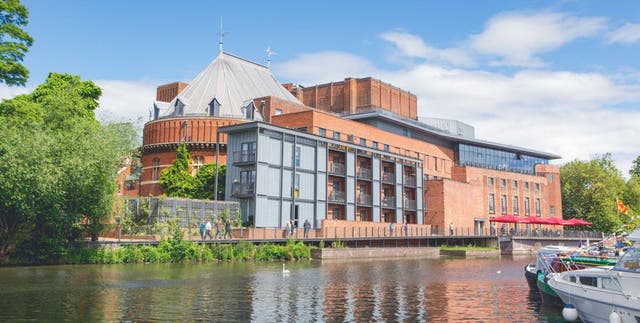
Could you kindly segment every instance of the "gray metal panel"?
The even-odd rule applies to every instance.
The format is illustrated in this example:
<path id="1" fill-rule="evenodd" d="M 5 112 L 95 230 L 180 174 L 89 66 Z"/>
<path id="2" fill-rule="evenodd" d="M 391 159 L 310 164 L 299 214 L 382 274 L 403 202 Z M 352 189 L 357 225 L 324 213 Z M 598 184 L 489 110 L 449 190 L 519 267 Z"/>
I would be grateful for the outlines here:
<path id="1" fill-rule="evenodd" d="M 318 173 L 317 176 L 317 188 L 316 186 L 317 191 L 316 196 L 316 200 L 321 201 L 325 201 L 327 197 L 327 175 L 324 173 Z"/>
<path id="2" fill-rule="evenodd" d="M 298 228 L 302 228 L 305 220 L 307 220 L 311 223 L 312 227 L 314 223 L 313 218 L 315 205 L 311 202 L 296 202 L 296 205 L 298 205 L 299 211 L 299 215 Z"/>
<path id="3" fill-rule="evenodd" d="M 373 222 L 380 222 L 381 220 L 381 215 L 380 208 L 378 207 L 374 207 L 373 210 L 372 216 Z"/>
<path id="4" fill-rule="evenodd" d="M 345 188 L 346 202 L 349 203 L 354 203 L 355 199 L 355 178 L 353 177 L 347 177 L 346 182 L 346 190 Z"/>
<path id="5" fill-rule="evenodd" d="M 284 169 L 283 172 L 281 180 L 283 190 L 282 191 L 282 197 L 286 198 L 290 198 L 293 196 L 292 185 L 292 171 L 290 170 Z"/>
<path id="6" fill-rule="evenodd" d="M 403 166 L 400 162 L 396 162 L 395 165 L 395 171 L 396 183 L 398 184 L 403 183 Z"/>
<path id="7" fill-rule="evenodd" d="M 345 155 L 346 163 L 346 172 L 347 176 L 354 176 L 355 174 L 355 161 L 356 157 L 354 152 L 347 151 Z"/>
<path id="8" fill-rule="evenodd" d="M 396 185 L 396 190 L 395 194 L 396 198 L 396 207 L 398 208 L 402 208 L 403 206 L 403 192 L 401 183 Z"/>
<path id="9" fill-rule="evenodd" d="M 314 174 L 308 173 L 299 172 L 297 173 L 300 177 L 300 187 L 299 194 L 298 198 L 302 199 L 315 200 L 314 191 Z"/>
<path id="10" fill-rule="evenodd" d="M 375 208 L 376 207 L 380 206 L 380 199 L 381 195 L 380 188 L 380 182 L 373 182 L 372 187 L 372 204 Z"/>
<path id="11" fill-rule="evenodd" d="M 254 220 L 256 227 L 279 227 L 279 200 L 269 199 L 262 197 L 258 196 L 256 200 L 256 210 L 260 210 Z"/>
<path id="12" fill-rule="evenodd" d="M 417 223 L 419 224 L 423 224 L 423 216 L 424 214 L 422 205 L 423 199 L 423 191 L 420 187 L 419 189 L 418 187 L 416 196 L 417 218 Z"/>
<path id="13" fill-rule="evenodd" d="M 298 144 L 297 147 L 300 147 L 300 166 L 296 168 L 300 169 L 311 170 L 311 171 L 315 170 L 315 164 L 314 157 L 315 151 L 314 147 Z"/>
<path id="14" fill-rule="evenodd" d="M 320 228 L 322 224 L 322 220 L 325 219 L 327 213 L 326 210 L 326 204 L 322 202 L 318 202 L 317 204 L 316 202 L 316 210 L 317 218 L 314 224 L 313 220 L 311 223 L 313 227 L 315 224 L 315 227 Z"/>
<path id="15" fill-rule="evenodd" d="M 257 194 L 267 195 L 271 197 L 279 197 L 280 193 L 280 187 L 281 183 L 280 178 L 280 168 L 270 167 L 263 165 L 258 165 L 258 169 L 260 173 L 261 178 L 258 182 L 258 187 Z"/>
<path id="16" fill-rule="evenodd" d="M 422 188 L 423 186 L 423 171 L 422 167 L 416 167 L 416 183 L 418 188 Z"/>
<path id="17" fill-rule="evenodd" d="M 398 208 L 396 211 L 396 222 L 399 223 L 403 223 L 404 219 L 403 218 L 403 214 L 402 209 Z"/>
<path id="18" fill-rule="evenodd" d="M 286 221 L 290 220 L 292 218 L 291 213 L 291 202 L 289 201 L 283 201 L 282 204 L 282 214 L 280 217 L 282 227 L 285 227 L 286 225 Z"/>
<path id="19" fill-rule="evenodd" d="M 347 204 L 346 207 L 346 220 L 350 221 L 354 221 L 355 219 L 355 205 L 353 204 Z"/>
<path id="20" fill-rule="evenodd" d="M 372 160 L 372 179 L 375 181 L 379 181 L 381 172 L 380 169 L 380 158 L 378 157 L 373 157 Z"/>
<path id="21" fill-rule="evenodd" d="M 260 139 L 258 143 L 258 155 L 259 161 L 264 162 L 275 165 L 279 165 L 281 158 L 281 146 L 280 139 L 274 138 L 261 134 Z"/>
<path id="22" fill-rule="evenodd" d="M 286 167 L 293 167 L 293 143 L 291 142 L 286 142 L 285 140 L 284 145 L 284 152 L 283 156 L 284 160 L 283 165 Z"/>
<path id="23" fill-rule="evenodd" d="M 317 149 L 317 165 L 318 169 L 317 170 L 321 172 L 326 172 L 327 170 L 327 150 L 326 146 L 318 146 Z"/>

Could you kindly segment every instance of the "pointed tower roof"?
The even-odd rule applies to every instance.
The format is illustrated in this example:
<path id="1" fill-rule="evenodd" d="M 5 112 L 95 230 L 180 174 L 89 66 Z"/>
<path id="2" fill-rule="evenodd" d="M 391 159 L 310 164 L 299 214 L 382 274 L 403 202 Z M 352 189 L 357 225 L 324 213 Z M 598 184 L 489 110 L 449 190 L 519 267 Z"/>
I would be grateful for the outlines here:
<path id="1" fill-rule="evenodd" d="M 215 106 L 218 111 L 210 114 L 215 116 L 244 118 L 246 115 L 243 110 L 248 100 L 267 96 L 271 96 L 298 104 L 302 104 L 275 79 L 267 67 L 225 52 L 220 52 L 214 61 L 209 64 L 169 105 L 163 116 L 198 115 L 210 115 L 209 109 Z"/>

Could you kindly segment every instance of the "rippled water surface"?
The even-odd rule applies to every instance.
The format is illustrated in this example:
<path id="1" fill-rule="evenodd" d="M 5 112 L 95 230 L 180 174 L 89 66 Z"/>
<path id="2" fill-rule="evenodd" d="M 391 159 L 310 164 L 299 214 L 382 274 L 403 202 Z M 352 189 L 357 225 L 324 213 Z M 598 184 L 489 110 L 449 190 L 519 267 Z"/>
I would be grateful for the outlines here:
<path id="1" fill-rule="evenodd" d="M 195 320 L 230 322 L 313 322 L 318 321 L 391 322 L 395 321 L 414 322 L 474 321 L 479 322 L 562 322 L 561 309 L 542 307 L 536 294 L 530 293 L 522 269 L 532 259 L 480 259 L 402 260 L 369 261 L 295 262 L 286 264 L 291 273 L 283 276 L 281 263 L 237 263 L 186 265 L 94 265 L 0 268 L 0 321 L 32 320 L 37 321 L 160 321 Z"/>

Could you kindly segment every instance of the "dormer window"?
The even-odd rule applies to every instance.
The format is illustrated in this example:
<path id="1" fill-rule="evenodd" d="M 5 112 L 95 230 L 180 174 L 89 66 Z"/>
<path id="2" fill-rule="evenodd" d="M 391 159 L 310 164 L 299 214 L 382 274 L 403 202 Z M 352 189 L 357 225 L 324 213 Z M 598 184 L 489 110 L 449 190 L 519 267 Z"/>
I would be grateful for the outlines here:
<path id="1" fill-rule="evenodd" d="M 214 99 L 209 103 L 209 116 L 220 116 L 220 107 L 221 105 L 216 98 L 212 98 Z"/>
<path id="2" fill-rule="evenodd" d="M 184 113 L 184 103 L 179 100 L 181 99 L 176 99 L 175 106 L 175 115 L 182 116 Z"/>

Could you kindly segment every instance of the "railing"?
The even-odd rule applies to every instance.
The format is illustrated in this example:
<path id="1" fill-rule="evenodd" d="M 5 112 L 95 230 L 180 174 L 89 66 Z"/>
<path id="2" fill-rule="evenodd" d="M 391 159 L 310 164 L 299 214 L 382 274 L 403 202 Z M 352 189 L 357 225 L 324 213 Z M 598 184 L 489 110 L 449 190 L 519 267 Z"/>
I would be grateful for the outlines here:
<path id="1" fill-rule="evenodd" d="M 416 176 L 411 176 L 405 175 L 404 178 L 404 182 L 405 186 L 417 187 L 416 186 Z"/>
<path id="2" fill-rule="evenodd" d="M 328 201 L 331 202 L 335 202 L 344 203 L 345 201 L 345 192 L 343 191 L 333 191 L 329 193 L 328 197 Z"/>
<path id="3" fill-rule="evenodd" d="M 329 172 L 330 174 L 345 175 L 346 171 L 345 165 L 341 163 L 330 163 L 329 166 Z"/>
<path id="4" fill-rule="evenodd" d="M 357 197 L 357 203 L 361 205 L 371 205 L 372 203 L 372 196 L 367 194 L 358 194 Z"/>
<path id="5" fill-rule="evenodd" d="M 385 183 L 395 183 L 395 174 L 393 173 L 383 172 L 382 177 L 382 182 Z"/>
<path id="6" fill-rule="evenodd" d="M 416 200 L 405 199 L 404 202 L 404 208 L 407 209 L 415 210 L 417 206 Z"/>
<path id="7" fill-rule="evenodd" d="M 256 150 L 254 149 L 255 150 L 245 151 L 235 151 L 233 154 L 233 160 L 234 164 L 255 162 L 256 160 Z"/>
<path id="8" fill-rule="evenodd" d="M 255 192 L 255 183 L 253 182 L 250 182 L 246 183 L 233 183 L 232 188 L 232 195 L 236 197 L 247 197 L 252 196 Z"/>
<path id="9" fill-rule="evenodd" d="M 382 200 L 382 207 L 389 208 L 395 208 L 396 206 L 396 202 L 395 197 L 384 197 Z"/>
<path id="10" fill-rule="evenodd" d="M 357 174 L 358 179 L 360 179 L 371 180 L 372 176 L 372 172 L 371 169 L 363 168 L 359 168 Z"/>

